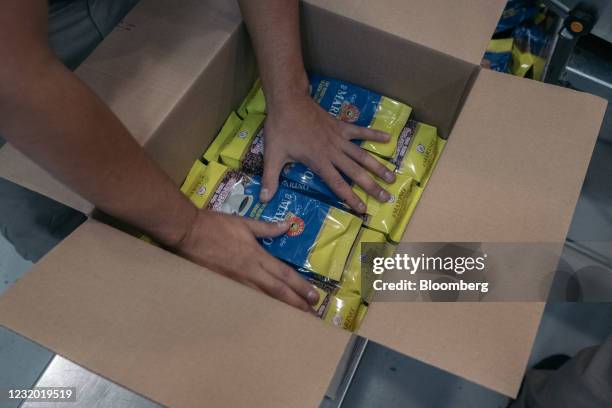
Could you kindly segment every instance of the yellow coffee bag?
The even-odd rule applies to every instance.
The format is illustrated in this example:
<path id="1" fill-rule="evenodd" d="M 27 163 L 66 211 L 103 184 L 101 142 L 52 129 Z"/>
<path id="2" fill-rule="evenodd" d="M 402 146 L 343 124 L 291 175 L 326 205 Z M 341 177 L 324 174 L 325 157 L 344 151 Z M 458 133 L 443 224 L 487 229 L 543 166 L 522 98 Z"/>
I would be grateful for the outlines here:
<path id="1" fill-rule="evenodd" d="M 357 316 L 359 308 L 361 304 L 361 299 L 359 295 L 340 289 L 337 294 L 331 295 L 323 316 L 323 320 L 337 327 L 340 327 L 346 330 L 353 331 L 355 320 Z"/>
<path id="2" fill-rule="evenodd" d="M 410 176 L 419 184 L 423 183 L 430 175 L 437 160 L 445 147 L 446 141 L 438 136 L 436 128 L 429 125 L 411 120 L 406 127 L 402 130 L 394 156 L 390 162 L 396 166 L 395 171 L 399 174 Z"/>

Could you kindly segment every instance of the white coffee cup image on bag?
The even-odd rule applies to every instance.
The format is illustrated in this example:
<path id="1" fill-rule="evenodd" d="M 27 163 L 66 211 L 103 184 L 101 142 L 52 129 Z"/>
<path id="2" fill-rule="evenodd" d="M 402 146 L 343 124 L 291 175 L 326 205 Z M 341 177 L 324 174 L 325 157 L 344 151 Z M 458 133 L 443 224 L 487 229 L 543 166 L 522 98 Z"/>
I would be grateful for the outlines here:
<path id="1" fill-rule="evenodd" d="M 245 190 L 243 185 L 237 182 L 232 188 L 228 196 L 221 206 L 220 211 L 223 213 L 234 215 L 245 216 L 248 211 L 252 205 L 254 201 L 254 197 L 251 195 L 244 194 Z"/>

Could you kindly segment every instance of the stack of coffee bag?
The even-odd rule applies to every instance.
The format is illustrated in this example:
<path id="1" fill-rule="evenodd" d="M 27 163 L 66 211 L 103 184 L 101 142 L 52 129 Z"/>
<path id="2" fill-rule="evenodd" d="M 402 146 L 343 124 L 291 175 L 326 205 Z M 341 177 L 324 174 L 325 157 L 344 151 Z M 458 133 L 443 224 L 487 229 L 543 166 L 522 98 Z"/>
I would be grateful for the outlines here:
<path id="1" fill-rule="evenodd" d="M 353 184 L 353 190 L 367 205 L 366 215 L 356 214 L 336 196 L 320 177 L 301 163 L 289 163 L 281 172 L 279 189 L 268 203 L 259 200 L 263 167 L 266 105 L 262 88 L 257 81 L 237 112 L 229 116 L 219 133 L 200 160 L 196 161 L 180 189 L 197 207 L 267 221 L 289 221 L 291 226 L 284 236 L 260 241 L 262 246 L 272 255 L 291 265 L 318 289 L 321 299 L 314 309 L 321 318 L 347 330 L 355 330 L 365 313 L 373 293 L 362 272 L 368 271 L 367 264 L 375 256 L 389 256 L 390 246 L 375 246 L 377 254 L 362 250 L 364 243 L 399 243 L 446 141 L 438 136 L 436 128 L 410 119 L 412 109 L 407 105 L 344 81 L 312 75 L 310 79 L 311 96 L 321 107 L 340 120 L 386 132 L 391 136 L 389 142 L 354 141 L 389 169 L 396 173 L 396 180 L 391 184 L 373 176 L 379 184 L 391 194 L 391 199 L 384 204 L 369 196 L 358 186 Z"/>

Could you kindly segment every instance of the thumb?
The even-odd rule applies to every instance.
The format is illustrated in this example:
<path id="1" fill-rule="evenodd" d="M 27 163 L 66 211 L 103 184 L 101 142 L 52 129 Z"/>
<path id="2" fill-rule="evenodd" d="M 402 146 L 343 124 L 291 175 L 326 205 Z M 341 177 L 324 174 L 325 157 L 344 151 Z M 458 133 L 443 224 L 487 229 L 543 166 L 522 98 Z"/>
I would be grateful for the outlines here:
<path id="1" fill-rule="evenodd" d="M 268 222 L 253 220 L 247 220 L 247 225 L 256 238 L 271 238 L 279 236 L 287 232 L 289 228 L 289 224 L 287 221 L 279 222 Z"/>
<path id="2" fill-rule="evenodd" d="M 273 197 L 277 190 L 278 186 L 279 175 L 286 161 L 282 154 L 273 151 L 266 150 L 262 181 L 262 187 L 260 193 L 260 200 L 265 203 L 266 203 Z"/>

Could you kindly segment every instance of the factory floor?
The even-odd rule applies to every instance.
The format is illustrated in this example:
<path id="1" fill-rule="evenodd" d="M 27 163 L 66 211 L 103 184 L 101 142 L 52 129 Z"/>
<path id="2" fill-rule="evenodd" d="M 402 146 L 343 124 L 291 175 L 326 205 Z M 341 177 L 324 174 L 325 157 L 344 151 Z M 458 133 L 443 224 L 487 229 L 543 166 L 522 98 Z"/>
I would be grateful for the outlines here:
<path id="1" fill-rule="evenodd" d="M 508 400 L 504 396 L 373 343 L 369 343 L 342 404 L 343 407 L 362 407 L 383 406 L 388 408 L 401 407 L 506 407 Z M 13 388 L 29 388 L 35 385 L 73 385 L 72 380 L 97 390 L 95 407 L 124 407 L 150 408 L 159 406 L 84 370 L 0 326 L 0 389 Z M 538 333 L 530 361 L 530 365 L 551 354 L 561 353 L 572 355 L 582 348 L 599 343 L 612 332 L 612 303 L 548 303 Z M 612 241 L 612 190 L 609 185 L 612 177 L 612 110 L 610 108 L 594 152 L 568 237 L 570 241 L 588 247 L 592 245 L 588 241 Z M 0 236 L 0 294 L 32 266 L 22 258 L 13 250 L 11 245 Z M 593 243 L 593 249 L 597 251 L 600 260 L 612 259 L 612 246 Z M 19 400 L 10 404 L 3 403 L 2 408 L 18 408 Z M 78 403 L 67 403 L 65 407 L 95 406 Z M 574 253 L 573 257 L 580 263 L 584 253 Z M 323 406 L 337 406 L 336 402 L 324 401 Z M 38 407 L 61 405 L 39 404 L 32 405 Z"/>

